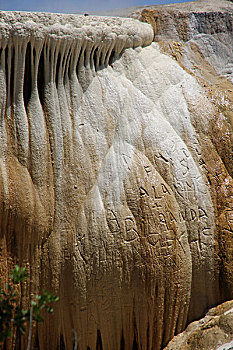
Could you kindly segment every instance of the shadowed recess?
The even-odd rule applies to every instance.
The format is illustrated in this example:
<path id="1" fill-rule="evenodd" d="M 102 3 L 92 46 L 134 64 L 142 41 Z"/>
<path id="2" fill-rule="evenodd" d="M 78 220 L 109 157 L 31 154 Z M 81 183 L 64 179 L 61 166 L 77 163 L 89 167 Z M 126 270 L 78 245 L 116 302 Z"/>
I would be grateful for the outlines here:
<path id="1" fill-rule="evenodd" d="M 97 330 L 97 337 L 96 346 L 96 350 L 103 350 L 102 341 L 101 334 L 100 330 Z"/>
<path id="2" fill-rule="evenodd" d="M 31 64 L 31 60 L 35 58 L 33 57 L 32 56 L 32 50 L 30 42 L 29 42 L 27 46 L 25 58 L 25 68 L 24 75 L 23 90 L 23 94 L 25 110 L 27 111 L 27 107 L 31 96 L 32 86 L 32 76 L 31 71 L 32 69 Z"/>
<path id="3" fill-rule="evenodd" d="M 44 76 L 45 72 L 44 55 L 45 46 L 43 44 L 43 46 L 40 57 L 39 62 L 38 70 L 37 81 L 37 86 L 40 102 L 43 109 L 44 101 L 44 87 L 45 83 Z"/>

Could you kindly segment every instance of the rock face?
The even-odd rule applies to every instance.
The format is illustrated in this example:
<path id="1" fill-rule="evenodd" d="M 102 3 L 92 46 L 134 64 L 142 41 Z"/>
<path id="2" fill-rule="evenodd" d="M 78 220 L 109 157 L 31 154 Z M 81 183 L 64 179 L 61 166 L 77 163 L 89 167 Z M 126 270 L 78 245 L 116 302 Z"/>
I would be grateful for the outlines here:
<path id="1" fill-rule="evenodd" d="M 222 2 L 223 22 L 217 29 L 214 16 L 220 16 L 218 7 L 212 9 L 212 15 L 202 16 L 197 2 L 195 14 L 180 4 L 180 12 L 188 21 L 177 19 L 174 10 L 164 8 L 164 25 L 158 8 L 142 9 L 131 15 L 149 23 L 142 23 L 135 19 L 106 18 L 102 17 L 0 12 L 0 111 L 1 115 L 0 158 L 0 240 L 1 275 L 7 280 L 8 272 L 15 262 L 27 266 L 30 272 L 30 284 L 22 286 L 22 303 L 26 305 L 32 296 L 45 288 L 59 295 L 60 300 L 54 312 L 34 334 L 34 340 L 41 349 L 73 349 L 73 329 L 77 332 L 79 349 L 159 349 L 165 346 L 174 335 L 182 331 L 188 322 L 201 317 L 208 308 L 232 297 L 233 293 L 232 258 L 233 247 L 232 126 L 233 119 L 232 52 L 232 3 Z M 181 34 L 179 27 L 182 20 L 186 23 Z M 170 38 L 165 23 L 171 23 Z M 22 338 L 21 348 L 27 348 Z"/>
<path id="2" fill-rule="evenodd" d="M 164 350 L 209 350 L 231 350 L 233 347 L 233 301 L 228 301 L 210 310 L 203 319 L 194 322 L 190 324 L 184 332 L 178 335 L 171 340 L 168 345 Z"/>

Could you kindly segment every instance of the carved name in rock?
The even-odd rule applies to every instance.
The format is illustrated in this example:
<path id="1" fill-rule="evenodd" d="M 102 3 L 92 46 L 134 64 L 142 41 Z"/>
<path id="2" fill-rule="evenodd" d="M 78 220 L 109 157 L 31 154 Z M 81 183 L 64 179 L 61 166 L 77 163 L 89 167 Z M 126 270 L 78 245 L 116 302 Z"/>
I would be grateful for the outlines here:
<path id="1" fill-rule="evenodd" d="M 226 113 L 208 96 L 200 81 L 167 55 L 162 53 L 159 44 L 152 42 L 154 35 L 152 25 L 132 19 L 110 18 L 65 15 L 0 12 L 0 227 L 0 270 L 4 280 L 15 263 L 29 267 L 30 283 L 22 287 L 22 303 L 26 306 L 31 297 L 45 288 L 59 295 L 60 299 L 53 316 L 48 316 L 32 337 L 41 349 L 73 348 L 73 329 L 77 332 L 79 349 L 159 349 L 167 344 L 172 337 L 183 330 L 189 321 L 200 318 L 208 308 L 232 296 L 232 222 L 233 210 L 232 173 L 224 155 L 232 153 L 232 122 Z M 23 338 L 20 347 L 26 348 Z"/>

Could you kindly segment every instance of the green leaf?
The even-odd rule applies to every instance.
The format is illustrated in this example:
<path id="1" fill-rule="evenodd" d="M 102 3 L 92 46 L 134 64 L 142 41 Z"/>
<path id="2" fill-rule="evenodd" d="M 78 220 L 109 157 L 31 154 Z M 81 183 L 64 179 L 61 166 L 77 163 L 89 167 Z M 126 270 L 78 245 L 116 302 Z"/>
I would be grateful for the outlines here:
<path id="1" fill-rule="evenodd" d="M 23 310 L 19 304 L 19 295 L 14 291 L 15 287 L 11 287 L 10 284 L 6 284 L 6 291 L 0 287 L 0 340 L 1 342 L 5 340 L 13 335 L 12 331 L 12 327 L 16 327 L 17 331 L 24 335 L 26 330 L 26 323 L 30 321 L 31 310 L 32 310 L 32 316 L 34 321 L 38 323 L 42 322 L 44 319 L 40 312 L 44 309 L 51 314 L 55 310 L 49 305 L 51 302 L 55 302 L 59 300 L 59 298 L 50 292 L 43 290 L 42 295 L 36 295 L 34 300 L 31 301 L 31 309 L 29 309 Z M 11 272 L 10 276 L 14 284 L 18 284 L 28 277 L 28 272 L 27 274 L 26 268 L 22 268 L 15 264 L 15 268 Z"/>
<path id="2" fill-rule="evenodd" d="M 17 284 L 21 282 L 29 276 L 27 271 L 25 267 L 22 267 L 22 268 L 17 265 L 16 264 L 14 270 L 11 271 L 11 275 L 10 276 L 12 279 L 14 284 Z"/>

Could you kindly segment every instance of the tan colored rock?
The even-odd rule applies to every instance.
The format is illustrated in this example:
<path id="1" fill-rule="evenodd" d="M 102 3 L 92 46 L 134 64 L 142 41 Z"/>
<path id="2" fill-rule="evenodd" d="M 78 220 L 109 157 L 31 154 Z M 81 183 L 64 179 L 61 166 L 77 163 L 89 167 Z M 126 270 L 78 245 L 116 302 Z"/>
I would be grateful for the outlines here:
<path id="1" fill-rule="evenodd" d="M 74 342 L 73 329 L 77 332 L 79 349 L 130 349 L 137 346 L 141 349 L 159 349 L 165 346 L 174 335 L 182 331 L 189 322 L 203 316 L 207 309 L 232 297 L 233 289 L 232 266 L 232 252 L 233 248 L 232 123 L 233 88 L 230 74 L 225 75 L 223 67 L 226 60 L 231 67 L 232 57 L 228 47 L 233 34 L 223 26 L 224 35 L 210 33 L 201 41 L 198 33 L 186 38 L 168 37 L 159 29 L 154 39 L 160 42 L 152 43 L 154 33 L 151 25 L 130 19 L 85 16 L 0 12 L 0 111 L 1 115 L 0 142 L 0 242 L 1 273 L 7 281 L 7 273 L 16 262 L 29 267 L 31 282 L 22 287 L 22 303 L 27 306 L 31 297 L 45 288 L 59 294 L 60 300 L 54 312 L 37 330 L 40 349 L 71 348 Z M 225 53 L 221 56 L 219 47 L 227 40 Z M 22 339 L 22 348 L 27 347 Z M 213 55 L 208 55 L 212 47 Z"/>
<path id="2" fill-rule="evenodd" d="M 173 338 L 169 343 L 163 350 L 204 350 L 228 350 L 232 349 L 233 345 L 233 301 L 228 301 L 212 309 L 207 313 L 205 317 L 198 321 L 196 321 L 190 324 L 185 331 Z"/>

